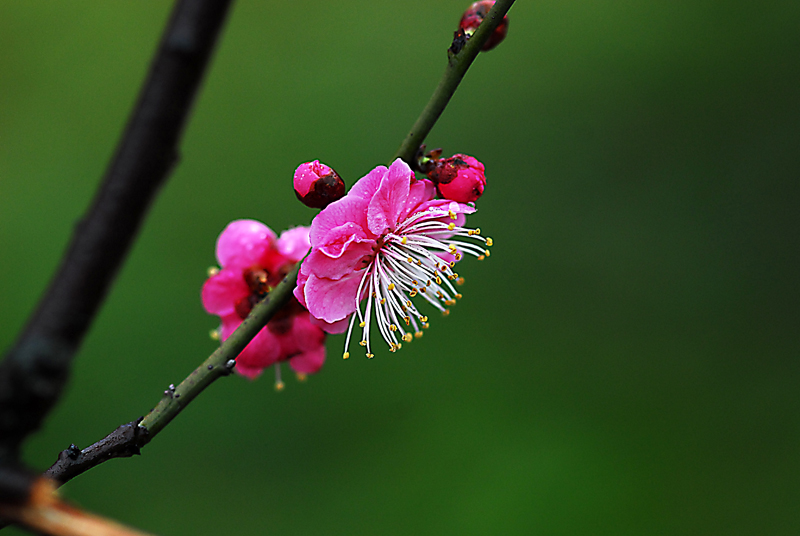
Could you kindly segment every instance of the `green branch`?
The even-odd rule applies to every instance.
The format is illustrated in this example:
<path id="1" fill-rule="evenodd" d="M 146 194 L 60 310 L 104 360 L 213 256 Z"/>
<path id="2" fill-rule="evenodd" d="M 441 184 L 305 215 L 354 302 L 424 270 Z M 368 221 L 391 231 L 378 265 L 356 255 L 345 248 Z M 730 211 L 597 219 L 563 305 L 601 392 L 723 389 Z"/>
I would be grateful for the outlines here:
<path id="1" fill-rule="evenodd" d="M 242 324 L 197 368 L 176 387 L 168 389 L 154 409 L 141 420 L 123 425 L 100 441 L 82 450 L 73 445 L 59 454 L 58 460 L 45 474 L 63 483 L 93 467 L 109 459 L 117 457 L 128 457 L 139 453 L 139 449 L 148 443 L 200 393 L 218 378 L 229 375 L 234 367 L 236 358 L 247 345 L 269 321 L 289 300 L 295 287 L 300 264 L 298 263 L 292 270 L 261 302 L 257 303 Z"/>
<path id="2" fill-rule="evenodd" d="M 397 151 L 393 159 L 400 158 L 413 167 L 413 161 L 420 146 L 444 110 L 470 66 L 492 33 L 501 22 L 515 0 L 497 0 L 492 8 L 476 31 L 467 41 L 464 47 L 456 53 L 448 52 L 449 60 L 442 78 L 428 103 Z"/>
<path id="3" fill-rule="evenodd" d="M 255 305 L 252 311 L 237 329 L 222 343 L 218 349 L 173 390 L 167 390 L 158 405 L 139 423 L 139 427 L 146 429 L 150 440 L 159 432 L 187 405 L 210 384 L 220 377 L 230 374 L 236 358 L 282 306 L 288 302 L 296 285 L 299 263 L 262 301 Z"/>

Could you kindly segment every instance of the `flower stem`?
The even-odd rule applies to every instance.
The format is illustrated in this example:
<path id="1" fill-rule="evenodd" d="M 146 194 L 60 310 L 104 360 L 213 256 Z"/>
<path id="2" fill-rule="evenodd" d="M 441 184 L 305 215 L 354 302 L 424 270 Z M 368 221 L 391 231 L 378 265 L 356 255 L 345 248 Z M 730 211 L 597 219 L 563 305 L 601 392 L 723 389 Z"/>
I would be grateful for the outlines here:
<path id="1" fill-rule="evenodd" d="M 261 302 L 257 303 L 242 324 L 198 367 L 176 387 L 167 389 L 156 407 L 141 420 L 123 425 L 100 441 L 82 450 L 72 446 L 60 453 L 57 462 L 46 472 L 47 476 L 62 483 L 109 459 L 117 457 L 129 457 L 139 453 L 139 449 L 148 443 L 200 393 L 218 378 L 229 375 L 235 363 L 235 359 L 256 335 L 289 300 L 295 287 L 300 264 L 298 263 L 292 270 Z"/>
<path id="2" fill-rule="evenodd" d="M 496 27 L 502 22 L 503 18 L 515 0 L 497 0 L 492 8 L 476 31 L 467 41 L 461 50 L 453 54 L 452 47 L 448 52 L 449 60 L 442 78 L 428 103 L 397 151 L 393 159 L 401 158 L 413 168 L 415 167 L 413 161 L 420 146 L 444 110 L 470 66 Z"/>

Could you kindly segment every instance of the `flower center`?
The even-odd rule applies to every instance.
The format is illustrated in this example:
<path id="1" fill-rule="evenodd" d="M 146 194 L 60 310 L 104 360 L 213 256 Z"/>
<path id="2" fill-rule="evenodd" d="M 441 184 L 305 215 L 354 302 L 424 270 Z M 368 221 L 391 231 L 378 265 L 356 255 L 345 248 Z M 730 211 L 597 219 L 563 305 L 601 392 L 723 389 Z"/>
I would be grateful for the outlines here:
<path id="1" fill-rule="evenodd" d="M 421 328 L 428 328 L 428 317 L 421 314 L 411 299 L 420 296 L 446 316 L 450 313 L 446 306 L 453 306 L 461 296 L 450 282 L 463 283 L 463 278 L 453 271 L 456 262 L 462 259 L 464 254 L 470 254 L 482 260 L 490 254 L 486 247 L 492 245 L 492 239 L 480 236 L 480 229 L 470 229 L 455 225 L 457 215 L 450 210 L 439 207 L 413 214 L 391 231 L 378 238 L 372 254 L 361 260 L 365 265 L 356 296 L 356 311 L 352 316 L 347 334 L 344 358 L 349 358 L 348 344 L 357 318 L 362 332 L 360 345 L 366 347 L 366 357 L 372 358 L 369 332 L 373 317 L 383 338 L 392 352 L 402 347 L 402 343 L 422 336 Z M 366 306 L 362 312 L 361 303 L 365 298 Z"/>

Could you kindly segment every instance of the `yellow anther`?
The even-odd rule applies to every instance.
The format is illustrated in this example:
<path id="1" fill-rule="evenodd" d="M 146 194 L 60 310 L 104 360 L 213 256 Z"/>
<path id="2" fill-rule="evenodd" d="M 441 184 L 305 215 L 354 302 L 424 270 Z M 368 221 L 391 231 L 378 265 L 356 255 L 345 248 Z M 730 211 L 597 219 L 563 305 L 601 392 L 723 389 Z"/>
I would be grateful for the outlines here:
<path id="1" fill-rule="evenodd" d="M 451 210 L 447 212 L 449 213 L 448 214 L 451 219 L 456 220 L 457 218 L 456 214 Z"/>
<path id="2" fill-rule="evenodd" d="M 459 285 L 463 285 L 465 283 L 465 279 L 463 277 L 459 277 L 458 279 L 457 277 L 456 283 Z"/>
<path id="3" fill-rule="evenodd" d="M 457 250 L 455 245 L 454 244 L 450 244 L 448 248 L 452 253 L 455 253 Z"/>
<path id="4" fill-rule="evenodd" d="M 366 322 L 362 321 L 359 323 L 359 327 L 362 328 L 364 328 L 366 324 L 364 323 Z"/>
<path id="5" fill-rule="evenodd" d="M 411 263 L 415 262 L 414 261 L 412 257 L 408 257 L 407 260 L 407 262 Z"/>
<path id="6" fill-rule="evenodd" d="M 485 255 L 479 255 L 477 258 L 477 260 L 481 261 L 485 259 Z"/>
<path id="7" fill-rule="evenodd" d="M 426 316 L 421 316 L 420 319 L 421 322 L 426 322 L 428 321 L 428 317 Z"/>
<path id="8" fill-rule="evenodd" d="M 363 340 L 359 342 L 359 345 L 364 346 L 368 345 L 366 340 Z"/>
<path id="9" fill-rule="evenodd" d="M 455 293 L 455 298 L 459 299 L 463 298 L 463 295 L 459 293 L 457 293 L 456 295 Z"/>
<path id="10" fill-rule="evenodd" d="M 386 299 L 384 298 L 383 297 L 380 301 L 380 304 L 383 305 L 386 303 Z"/>
<path id="11" fill-rule="evenodd" d="M 401 242 L 403 245 L 407 244 L 407 237 L 404 236 L 401 240 Z"/>
<path id="12" fill-rule="evenodd" d="M 304 373 L 298 373 L 300 372 L 296 373 L 297 380 L 300 382 L 305 382 L 307 379 L 307 375 Z"/>
<path id="13" fill-rule="evenodd" d="M 366 356 L 369 360 L 370 359 L 374 358 L 374 354 L 370 353 L 367 353 Z"/>
<path id="14" fill-rule="evenodd" d="M 406 325 L 410 325 L 410 317 L 406 316 L 405 318 L 404 316 L 404 320 L 406 324 Z"/>
<path id="15" fill-rule="evenodd" d="M 394 283 L 390 283 L 387 287 L 387 290 L 390 291 L 391 291 L 395 289 L 395 285 Z"/>
<path id="16" fill-rule="evenodd" d="M 393 332 L 398 330 L 398 328 L 395 324 L 391 324 L 389 328 Z"/>
<path id="17" fill-rule="evenodd" d="M 429 324 L 430 323 L 423 323 L 422 326 L 424 329 L 428 329 L 430 327 Z"/>
<path id="18" fill-rule="evenodd" d="M 486 237 L 486 245 L 490 247 L 493 246 L 493 241 L 491 237 Z"/>
<path id="19" fill-rule="evenodd" d="M 417 295 L 417 291 L 416 289 L 412 289 L 409 293 L 409 296 L 412 298 L 416 296 Z"/>
<path id="20" fill-rule="evenodd" d="M 208 277 L 212 277 L 218 274 L 220 270 L 219 269 L 219 268 L 212 266 L 207 269 L 207 273 Z"/>
<path id="21" fill-rule="evenodd" d="M 402 343 L 398 343 L 397 346 L 397 348 L 398 350 L 402 348 Z"/>
<path id="22" fill-rule="evenodd" d="M 485 252 L 484 251 L 486 257 L 490 256 L 490 250 L 486 249 Z"/>
<path id="23" fill-rule="evenodd" d="M 475 234 L 473 230 L 468 230 L 468 236 L 471 236 Z"/>
<path id="24" fill-rule="evenodd" d="M 460 253 L 456 253 L 458 254 L 455 254 L 455 258 L 458 262 L 459 261 L 462 259 L 462 255 Z"/>
<path id="25" fill-rule="evenodd" d="M 426 287 L 422 287 L 418 290 L 420 290 L 420 292 L 425 293 L 426 291 Z"/>
<path id="26" fill-rule="evenodd" d="M 350 353 L 348 352 L 344 352 L 343 355 L 343 359 L 349 359 L 350 355 Z"/>
<path id="27" fill-rule="evenodd" d="M 376 292 L 373 291 L 371 294 L 373 298 L 376 298 L 377 296 Z"/>
<path id="28" fill-rule="evenodd" d="M 475 230 L 475 234 L 480 236 L 481 232 L 480 228 L 476 228 Z"/>
<path id="29" fill-rule="evenodd" d="M 411 333 L 405 333 L 402 338 L 404 342 L 411 342 L 411 341 L 413 337 Z"/>
<path id="30" fill-rule="evenodd" d="M 220 334 L 218 330 L 217 329 L 213 329 L 209 331 L 209 336 L 212 340 L 217 341 L 220 339 Z"/>
<path id="31" fill-rule="evenodd" d="M 455 224 L 454 223 L 450 223 L 447 228 L 451 231 L 454 230 L 455 226 Z"/>
<path id="32" fill-rule="evenodd" d="M 445 301 L 445 305 L 452 306 L 456 304 L 456 301 L 452 299 L 450 299 Z"/>
<path id="33" fill-rule="evenodd" d="M 412 284 L 416 286 L 417 284 L 418 286 L 418 281 L 414 280 L 412 280 Z"/>
<path id="34" fill-rule="evenodd" d="M 416 260 L 416 264 L 419 266 L 422 266 L 421 260 L 417 259 L 419 260 Z"/>
<path id="35" fill-rule="evenodd" d="M 459 274 L 454 272 L 452 275 L 456 278 L 460 277 L 459 276 Z"/>
<path id="36" fill-rule="evenodd" d="M 451 261 L 449 264 L 451 268 L 455 267 L 455 261 Z"/>
<path id="37" fill-rule="evenodd" d="M 414 333 L 414 336 L 418 339 L 422 337 L 423 336 L 423 332 L 422 331 L 418 331 Z"/>
<path id="38" fill-rule="evenodd" d="M 282 381 L 279 381 L 275 383 L 275 390 L 278 392 L 282 391 L 284 389 L 285 385 Z"/>
<path id="39" fill-rule="evenodd" d="M 442 315 L 444 316 L 448 316 L 450 313 L 449 309 L 445 309 L 442 311 Z"/>
<path id="40" fill-rule="evenodd" d="M 396 353 L 396 345 L 394 343 L 390 343 L 389 351 L 394 353 L 395 351 Z"/>
<path id="41" fill-rule="evenodd" d="M 407 300 L 406 305 L 407 307 L 411 307 L 412 306 L 412 302 L 409 300 Z"/>
<path id="42" fill-rule="evenodd" d="M 440 285 L 442 284 L 442 280 L 438 275 L 436 278 L 436 283 Z"/>

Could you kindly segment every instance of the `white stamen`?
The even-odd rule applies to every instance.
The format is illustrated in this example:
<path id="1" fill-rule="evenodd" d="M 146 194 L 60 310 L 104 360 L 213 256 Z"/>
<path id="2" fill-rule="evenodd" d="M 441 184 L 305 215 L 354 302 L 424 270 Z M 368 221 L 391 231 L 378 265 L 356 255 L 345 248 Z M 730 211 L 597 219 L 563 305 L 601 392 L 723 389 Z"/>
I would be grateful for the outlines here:
<path id="1" fill-rule="evenodd" d="M 349 356 L 349 343 L 357 318 L 362 331 L 360 345 L 365 346 L 367 357 L 371 358 L 370 326 L 374 317 L 381 335 L 393 352 L 401 348 L 403 342 L 408 342 L 421 335 L 421 328 L 428 328 L 428 318 L 420 313 L 410 299 L 420 295 L 444 315 L 449 313 L 448 307 L 456 303 L 456 298 L 461 296 L 450 281 L 460 279 L 453 269 L 454 263 L 443 260 L 438 253 L 453 255 L 459 261 L 465 253 L 482 259 L 489 255 L 486 246 L 492 246 L 492 241 L 481 236 L 479 231 L 456 225 L 457 215 L 448 208 L 433 208 L 412 215 L 397 226 L 394 231 L 383 236 L 383 246 L 375 252 L 369 264 L 364 270 L 355 298 L 356 312 L 352 315 L 347 332 L 344 356 Z M 361 308 L 362 297 L 366 297 L 365 310 Z"/>

